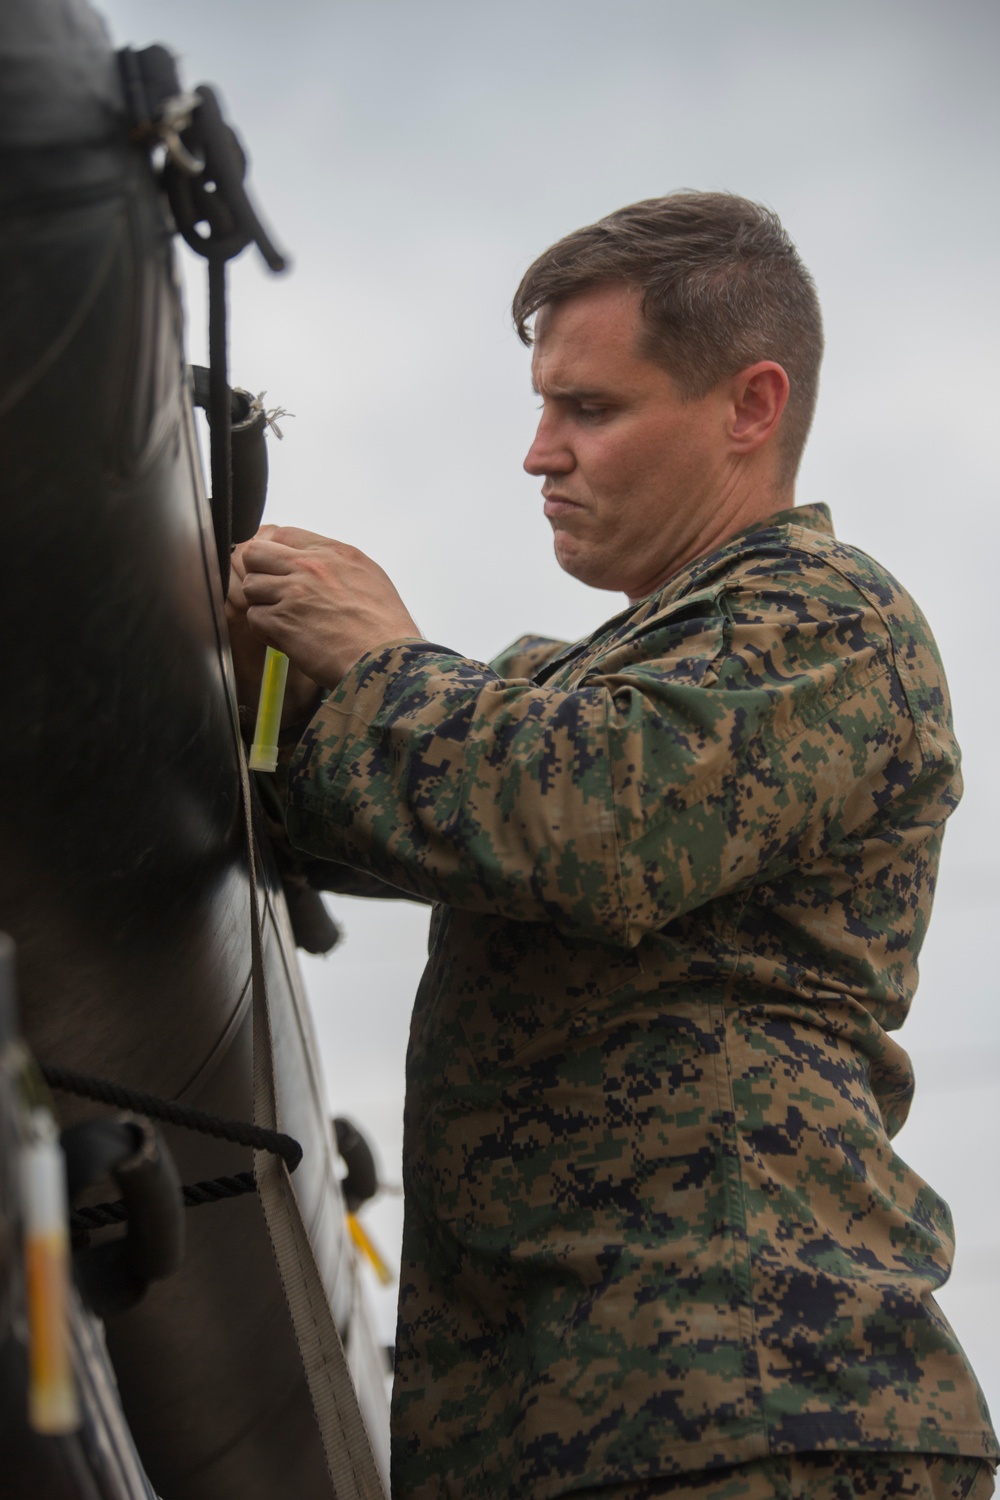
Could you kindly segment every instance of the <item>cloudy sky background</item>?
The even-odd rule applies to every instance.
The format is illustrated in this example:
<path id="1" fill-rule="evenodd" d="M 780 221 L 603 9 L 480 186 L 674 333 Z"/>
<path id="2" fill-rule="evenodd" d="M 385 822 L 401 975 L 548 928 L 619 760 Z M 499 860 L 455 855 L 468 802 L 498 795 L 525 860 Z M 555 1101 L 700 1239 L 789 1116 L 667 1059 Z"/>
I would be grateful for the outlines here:
<path id="1" fill-rule="evenodd" d="M 799 502 L 829 501 L 841 536 L 877 556 L 908 585 L 932 621 L 949 671 L 966 762 L 966 799 L 950 830 L 915 1009 L 903 1035 L 917 1066 L 918 1096 L 899 1143 L 903 1156 L 951 1202 L 960 1240 L 954 1277 L 941 1298 L 1000 1417 L 1000 1193 L 1000 1017 L 994 932 L 1000 907 L 997 614 L 997 55 L 1000 9 L 984 0 L 760 0 L 751 8 L 731 0 L 267 0 L 109 0 L 101 5 L 118 45 L 163 41 L 179 53 L 185 81 L 216 83 L 252 157 L 252 186 L 264 216 L 295 261 L 291 275 L 270 279 L 247 254 L 231 271 L 232 379 L 296 413 L 273 448 L 269 519 L 305 526 L 358 544 L 389 571 L 428 637 L 486 658 L 526 629 L 573 639 L 618 609 L 618 597 L 589 591 L 558 572 L 536 482 L 520 471 L 535 419 L 526 355 L 511 330 L 507 307 L 522 270 L 552 239 L 625 203 L 683 186 L 735 190 L 776 208 L 815 275 L 825 313 L 828 349 L 816 424 L 799 481 Z M 336 955 L 305 965 L 333 1104 L 372 1132 L 389 1181 L 397 1181 L 405 1035 L 427 927 L 421 908 L 334 900 L 346 937 Z M 203 269 L 185 252 L 192 358 L 205 358 Z M 390 1259 L 398 1253 L 400 1201 L 388 1195 L 368 1209 L 366 1221 Z M 371 1295 L 382 1335 L 392 1337 L 394 1292 Z"/>

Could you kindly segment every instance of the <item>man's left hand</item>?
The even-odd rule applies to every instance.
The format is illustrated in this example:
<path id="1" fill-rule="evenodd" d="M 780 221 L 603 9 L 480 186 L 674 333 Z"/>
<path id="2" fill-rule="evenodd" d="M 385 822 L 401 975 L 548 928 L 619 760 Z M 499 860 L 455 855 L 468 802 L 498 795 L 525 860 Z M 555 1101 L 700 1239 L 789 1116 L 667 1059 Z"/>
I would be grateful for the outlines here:
<path id="1" fill-rule="evenodd" d="M 262 640 L 286 653 L 292 664 L 321 686 L 334 688 L 358 658 L 386 643 L 403 638 L 421 638 L 421 634 L 388 576 L 374 561 L 352 546 L 298 528 L 269 526 L 239 549 L 248 625 Z"/>

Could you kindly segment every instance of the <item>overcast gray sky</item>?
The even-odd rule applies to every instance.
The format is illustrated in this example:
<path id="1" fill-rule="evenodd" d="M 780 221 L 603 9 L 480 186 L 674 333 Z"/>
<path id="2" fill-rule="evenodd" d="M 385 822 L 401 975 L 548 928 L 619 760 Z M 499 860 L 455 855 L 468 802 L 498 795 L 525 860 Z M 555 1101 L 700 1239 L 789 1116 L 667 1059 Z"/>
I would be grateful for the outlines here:
<path id="1" fill-rule="evenodd" d="M 828 501 L 840 536 L 877 555 L 914 593 L 932 622 L 949 671 L 966 762 L 967 799 L 952 822 L 915 1011 L 903 1034 L 918 1067 L 918 1099 L 900 1141 L 904 1157 L 952 1203 L 960 1241 L 954 1278 L 942 1297 L 1000 1417 L 1000 1198 L 996 1187 L 1000 1102 L 1000 1011 L 993 937 L 1000 892 L 996 630 L 997 564 L 997 53 L 1000 7 L 980 0 L 688 0 L 323 0 L 110 1 L 101 6 L 118 44 L 163 41 L 179 53 L 186 82 L 215 82 L 252 156 L 252 186 L 266 218 L 295 261 L 291 275 L 270 279 L 246 256 L 232 269 L 232 379 L 297 413 L 272 451 L 271 519 L 304 525 L 359 545 L 386 566 L 427 635 L 478 657 L 489 656 L 525 629 L 574 638 L 619 608 L 618 597 L 586 590 L 556 569 L 536 482 L 519 470 L 535 420 L 526 354 L 511 331 L 507 307 L 520 273 L 546 243 L 624 203 L 683 186 L 737 190 L 777 209 L 818 281 L 829 345 L 816 423 L 800 479 L 799 502 Z M 397 1176 L 405 1030 L 426 924 L 419 908 L 335 902 L 348 934 L 338 955 L 306 966 L 334 1106 L 374 1131 L 390 1178 Z M 193 355 L 204 353 L 202 271 L 186 253 Z M 395 1255 L 399 1201 L 374 1204 L 367 1222 Z M 392 1293 L 373 1296 L 382 1329 L 390 1333 Z"/>

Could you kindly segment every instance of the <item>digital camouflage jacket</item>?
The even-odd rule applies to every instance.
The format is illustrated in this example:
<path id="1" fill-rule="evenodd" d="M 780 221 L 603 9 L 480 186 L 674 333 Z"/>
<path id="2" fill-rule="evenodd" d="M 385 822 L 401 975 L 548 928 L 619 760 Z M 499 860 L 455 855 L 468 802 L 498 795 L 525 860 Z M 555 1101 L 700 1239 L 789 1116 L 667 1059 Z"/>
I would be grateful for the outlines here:
<path id="1" fill-rule="evenodd" d="M 364 656 L 316 714 L 290 763 L 288 829 L 299 848 L 347 867 L 328 871 L 330 888 L 407 893 L 435 902 L 428 965 L 415 1002 L 408 1058 L 404 1158 L 406 1205 L 394 1402 L 393 1494 L 403 1500 L 561 1496 L 586 1487 L 743 1462 L 771 1453 L 843 1449 L 996 1455 L 983 1397 L 933 1294 L 950 1272 L 952 1229 L 948 1207 L 892 1149 L 913 1093 L 909 1058 L 889 1034 L 905 1020 L 929 916 L 942 831 L 961 787 L 945 678 L 929 627 L 914 602 L 879 565 L 835 539 L 825 506 L 779 514 L 689 565 L 660 590 L 571 647 L 525 637 L 490 667 L 428 642 L 405 640 Z"/>

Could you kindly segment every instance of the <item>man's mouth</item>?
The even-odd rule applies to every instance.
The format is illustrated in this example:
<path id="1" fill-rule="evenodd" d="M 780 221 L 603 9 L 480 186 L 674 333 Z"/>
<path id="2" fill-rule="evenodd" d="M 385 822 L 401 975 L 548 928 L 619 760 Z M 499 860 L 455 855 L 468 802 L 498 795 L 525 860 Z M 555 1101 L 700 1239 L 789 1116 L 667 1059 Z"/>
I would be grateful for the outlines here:
<path id="1" fill-rule="evenodd" d="M 544 514 L 550 520 L 578 512 L 583 508 L 580 504 L 563 495 L 555 493 L 544 496 Z"/>

